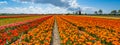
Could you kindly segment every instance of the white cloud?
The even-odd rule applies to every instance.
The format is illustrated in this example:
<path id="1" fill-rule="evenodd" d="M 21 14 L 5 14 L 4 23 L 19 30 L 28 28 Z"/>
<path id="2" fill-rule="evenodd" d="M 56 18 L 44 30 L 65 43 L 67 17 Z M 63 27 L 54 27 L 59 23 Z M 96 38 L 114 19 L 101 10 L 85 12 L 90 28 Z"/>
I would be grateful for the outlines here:
<path id="1" fill-rule="evenodd" d="M 57 7 L 64 8 L 68 8 L 68 10 L 73 10 L 76 9 L 80 8 L 78 2 L 77 4 L 77 0 L 14 0 L 12 1 L 24 3 L 29 3 L 34 4 L 32 3 L 39 4 L 49 4 L 53 5 Z M 71 9 L 69 9 L 69 8 L 70 8 Z"/>
<path id="2" fill-rule="evenodd" d="M 12 1 L 20 3 L 31 3 L 26 1 L 21 2 L 18 0 L 12 0 Z"/>
<path id="3" fill-rule="evenodd" d="M 81 6 L 82 13 L 86 13 L 93 14 L 94 12 L 100 10 L 98 8 L 85 6 Z"/>
<path id="4" fill-rule="evenodd" d="M 51 14 L 58 13 L 56 14 L 60 13 L 58 14 L 62 13 L 66 13 L 71 12 L 73 11 L 68 11 L 67 8 L 62 8 L 51 5 L 48 5 L 48 7 L 40 7 L 32 6 L 21 8 L 23 7 L 12 7 L 14 8 L 10 7 L 2 8 L 0 9 L 0 13 L 25 13 L 30 14 L 28 13 L 37 14 Z M 95 13 L 93 12 L 99 9 L 92 7 L 91 7 L 81 7 L 82 13 Z"/>
<path id="5" fill-rule="evenodd" d="M 43 0 L 43 2 L 41 2 L 39 0 L 12 0 L 12 1 L 19 2 L 19 3 L 26 3 L 31 5 L 32 4 L 31 1 L 39 1 L 39 3 L 38 2 L 37 3 L 35 2 L 35 4 L 32 5 L 35 5 L 36 4 L 46 5 L 47 4 L 48 6 L 43 7 L 39 5 L 38 6 L 29 6 L 29 7 L 26 6 L 27 7 L 21 8 L 21 7 L 13 7 L 12 9 L 11 7 L 7 7 L 0 9 L 0 13 L 39 13 L 39 14 L 42 14 L 42 13 L 68 13 L 68 12 L 71 12 L 71 9 L 72 11 L 75 10 L 76 11 L 76 10 L 80 10 L 80 7 L 83 13 L 87 12 L 86 13 L 94 13 L 94 11 L 98 10 L 97 8 L 94 8 L 94 7 L 82 6 L 78 4 L 77 0 L 56 0 L 56 1 L 52 0 L 53 2 L 51 2 L 50 0 L 46 0 L 50 2 L 47 2 L 45 0 Z M 7 4 L 7 2 L 5 1 L 4 2 L 0 2 L 0 4 Z M 57 3 L 57 1 L 62 1 Z M 67 6 L 67 7 L 64 8 L 64 6 Z M 45 1 L 45 3 L 43 3 Z M 64 4 L 61 3 L 64 3 Z M 68 5 L 70 5 L 68 6 Z M 56 2 L 56 3 L 55 3 Z M 65 4 L 65 5 L 64 5 Z"/>
<path id="6" fill-rule="evenodd" d="M 77 3 L 77 0 L 73 0 L 69 1 L 70 3 L 69 2 L 70 7 L 77 8 L 81 6 Z"/>
<path id="7" fill-rule="evenodd" d="M 95 11 L 99 9 L 92 7 L 91 7 L 81 7 L 83 11 L 88 10 Z"/>
<path id="8" fill-rule="evenodd" d="M 7 1 L 0 1 L 0 5 L 7 4 L 8 4 Z"/>
<path id="9" fill-rule="evenodd" d="M 15 7 L 11 8 L 11 7 L 2 8 L 0 9 L 0 13 L 21 13 L 34 14 L 49 14 L 50 13 L 51 14 L 58 13 L 56 14 L 60 13 L 64 13 L 69 12 L 71 11 L 66 11 L 68 10 L 63 8 L 57 7 L 50 5 L 52 7 L 41 8 L 43 7 L 37 7 L 31 6 L 22 8 L 20 7 Z"/>

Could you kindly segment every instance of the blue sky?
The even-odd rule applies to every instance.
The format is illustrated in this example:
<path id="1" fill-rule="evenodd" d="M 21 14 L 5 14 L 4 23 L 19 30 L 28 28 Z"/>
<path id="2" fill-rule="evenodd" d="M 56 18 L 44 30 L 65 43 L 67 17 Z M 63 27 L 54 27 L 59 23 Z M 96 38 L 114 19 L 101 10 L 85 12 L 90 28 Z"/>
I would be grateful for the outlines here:
<path id="1" fill-rule="evenodd" d="M 94 7 L 98 9 L 100 9 L 104 10 L 105 13 L 108 13 L 112 10 L 120 10 L 120 0 L 78 0 L 77 2 L 81 5 L 85 6 Z"/>
<path id="2" fill-rule="evenodd" d="M 94 13 L 94 11 L 96 11 L 100 9 L 102 9 L 104 13 L 110 13 L 111 10 L 120 10 L 120 0 L 0 0 L 0 13 L 41 13 L 39 14 L 45 13 L 43 14 L 50 13 L 66 13 L 70 12 L 70 13 L 74 11 L 81 10 L 82 10 L 82 13 Z"/>

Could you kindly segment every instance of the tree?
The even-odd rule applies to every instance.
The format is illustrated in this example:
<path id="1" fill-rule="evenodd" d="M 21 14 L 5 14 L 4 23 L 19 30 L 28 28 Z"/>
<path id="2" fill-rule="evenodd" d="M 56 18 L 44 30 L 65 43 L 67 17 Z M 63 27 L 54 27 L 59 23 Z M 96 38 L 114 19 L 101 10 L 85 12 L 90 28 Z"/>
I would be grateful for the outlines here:
<path id="1" fill-rule="evenodd" d="M 87 15 L 87 13 L 84 14 Z"/>
<path id="2" fill-rule="evenodd" d="M 118 10 L 118 14 L 120 15 L 120 10 Z"/>
<path id="3" fill-rule="evenodd" d="M 117 11 L 116 10 L 112 10 L 111 13 L 111 14 L 116 15 L 117 13 Z"/>
<path id="4" fill-rule="evenodd" d="M 70 13 L 67 13 L 67 15 L 70 15 Z"/>
<path id="5" fill-rule="evenodd" d="M 78 11 L 79 15 L 81 15 L 81 10 Z"/>
<path id="6" fill-rule="evenodd" d="M 75 12 L 76 15 L 78 15 L 78 12 Z"/>
<path id="7" fill-rule="evenodd" d="M 98 12 L 100 15 L 104 12 L 100 9 Z"/>
<path id="8" fill-rule="evenodd" d="M 74 11 L 73 14 L 75 14 Z"/>
<path id="9" fill-rule="evenodd" d="M 97 15 L 98 14 L 97 11 L 93 12 Z"/>

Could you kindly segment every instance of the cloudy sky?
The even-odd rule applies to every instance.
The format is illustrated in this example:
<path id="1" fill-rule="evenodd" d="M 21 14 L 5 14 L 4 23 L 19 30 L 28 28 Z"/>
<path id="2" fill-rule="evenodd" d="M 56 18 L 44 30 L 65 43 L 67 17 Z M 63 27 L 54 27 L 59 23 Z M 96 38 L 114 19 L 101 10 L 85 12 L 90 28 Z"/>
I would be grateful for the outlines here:
<path id="1" fill-rule="evenodd" d="M 68 13 L 75 11 L 82 10 L 82 13 L 94 13 L 94 11 L 96 11 L 100 9 L 102 9 L 104 13 L 108 13 L 112 10 L 119 10 L 120 8 L 120 0 L 0 0 L 0 13 L 36 13 L 41 14 L 56 13 L 66 13 L 70 12 Z"/>

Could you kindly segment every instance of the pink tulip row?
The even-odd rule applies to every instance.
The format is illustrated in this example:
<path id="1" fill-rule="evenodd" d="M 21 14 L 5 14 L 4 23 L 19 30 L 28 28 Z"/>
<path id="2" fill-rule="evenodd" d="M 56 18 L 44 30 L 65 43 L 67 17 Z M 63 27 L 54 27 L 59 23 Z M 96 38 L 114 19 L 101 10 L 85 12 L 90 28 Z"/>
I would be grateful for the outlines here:
<path id="1" fill-rule="evenodd" d="M 6 30 L 4 29 L 9 28 L 17 26 L 28 23 L 39 20 L 41 20 L 41 21 L 47 18 L 52 17 L 50 16 L 46 17 L 45 17 L 33 20 L 30 20 L 22 22 L 14 23 L 6 25 L 0 26 L 0 30 Z"/>

